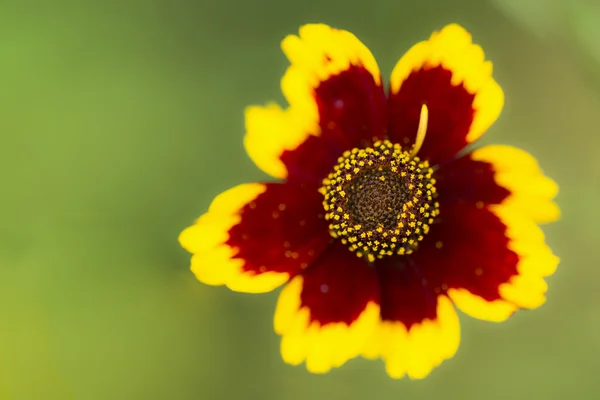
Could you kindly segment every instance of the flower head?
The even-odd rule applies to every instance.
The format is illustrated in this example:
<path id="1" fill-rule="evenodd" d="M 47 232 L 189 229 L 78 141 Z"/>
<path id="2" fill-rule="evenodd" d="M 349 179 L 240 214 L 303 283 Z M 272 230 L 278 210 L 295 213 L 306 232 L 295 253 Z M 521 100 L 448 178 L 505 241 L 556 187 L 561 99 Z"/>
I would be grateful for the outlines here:
<path id="1" fill-rule="evenodd" d="M 538 224 L 557 220 L 560 211 L 552 200 L 558 191 L 555 182 L 544 176 L 532 155 L 510 146 L 492 145 L 465 152 L 465 147 L 477 140 L 498 117 L 503 105 L 503 92 L 492 76 L 492 65 L 462 27 L 452 24 L 412 47 L 394 67 L 387 95 L 376 63 L 368 49 L 351 33 L 320 24 L 302 26 L 298 35 L 287 36 L 281 45 L 291 64 L 282 80 L 282 90 L 290 106 L 284 109 L 275 104 L 247 108 L 245 146 L 256 165 L 279 181 L 239 185 L 217 196 L 205 214 L 179 235 L 182 246 L 193 254 L 191 268 L 199 280 L 210 285 L 227 285 L 231 290 L 256 293 L 270 291 L 284 284 L 275 310 L 275 331 L 282 336 L 281 351 L 284 361 L 295 365 L 305 362 L 310 372 L 325 372 L 357 356 L 383 359 L 389 376 L 421 378 L 457 351 L 460 335 L 456 307 L 472 317 L 501 322 L 520 308 L 538 308 L 545 300 L 546 284 L 543 278 L 553 273 L 559 261 L 547 247 Z"/>

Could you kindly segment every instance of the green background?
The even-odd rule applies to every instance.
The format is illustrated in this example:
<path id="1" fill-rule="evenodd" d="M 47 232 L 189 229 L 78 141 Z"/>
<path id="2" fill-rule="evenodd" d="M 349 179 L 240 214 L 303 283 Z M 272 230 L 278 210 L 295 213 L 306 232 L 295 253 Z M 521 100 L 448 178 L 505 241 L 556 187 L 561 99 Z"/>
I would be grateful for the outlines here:
<path id="1" fill-rule="evenodd" d="M 600 267 L 598 195 L 600 191 L 600 7 L 596 1 L 573 0 L 449 1 L 352 0 L 254 1 L 58 1 L 0 3 L 0 400 L 75 399 L 367 399 L 594 399 L 600 391 Z M 563 260 L 556 275 L 550 279 L 549 302 L 538 310 L 520 313 L 501 325 L 462 317 L 462 344 L 458 354 L 423 381 L 391 380 L 385 373 L 382 363 L 358 359 L 326 375 L 310 375 L 304 368 L 284 365 L 278 353 L 279 342 L 271 326 L 276 293 L 249 296 L 199 284 L 188 270 L 189 257 L 176 242 L 179 231 L 205 210 L 213 196 L 234 184 L 266 178 L 246 157 L 242 144 L 244 106 L 282 99 L 278 84 L 287 64 L 279 49 L 279 40 L 306 22 L 323 22 L 352 31 L 373 51 L 385 76 L 406 49 L 448 22 L 459 22 L 468 28 L 495 64 L 495 76 L 507 93 L 505 111 L 483 141 L 513 144 L 531 151 L 561 187 L 562 221 L 546 228 L 548 241 Z"/>

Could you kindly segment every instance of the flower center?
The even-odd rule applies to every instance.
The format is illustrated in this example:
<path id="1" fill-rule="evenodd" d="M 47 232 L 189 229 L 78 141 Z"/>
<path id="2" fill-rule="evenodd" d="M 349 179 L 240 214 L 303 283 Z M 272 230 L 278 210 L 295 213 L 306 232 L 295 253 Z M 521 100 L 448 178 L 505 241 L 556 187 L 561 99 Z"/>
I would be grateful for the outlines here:
<path id="1" fill-rule="evenodd" d="M 329 230 L 332 237 L 338 238 L 360 257 L 364 257 L 370 262 L 389 255 L 400 254 L 410 254 L 415 250 L 439 212 L 439 205 L 435 200 L 436 192 L 432 169 L 427 161 L 422 161 L 397 145 L 386 140 L 377 142 L 371 147 L 344 152 L 334 169 L 324 181 L 321 190 L 324 196 L 325 217 L 329 222 Z"/>

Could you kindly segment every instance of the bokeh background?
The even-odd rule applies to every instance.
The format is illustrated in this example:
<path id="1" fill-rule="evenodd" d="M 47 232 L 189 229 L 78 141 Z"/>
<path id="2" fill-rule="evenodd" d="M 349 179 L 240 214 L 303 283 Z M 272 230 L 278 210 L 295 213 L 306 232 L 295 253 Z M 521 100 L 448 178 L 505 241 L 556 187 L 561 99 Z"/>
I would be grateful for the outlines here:
<path id="1" fill-rule="evenodd" d="M 600 3 L 595 0 L 411 0 L 301 0 L 210 1 L 158 0 L 54 1 L 0 2 L 0 398 L 13 400 L 312 399 L 563 399 L 596 399 L 600 390 L 600 245 L 600 147 Z M 323 22 L 352 31 L 372 49 L 385 76 L 406 49 L 446 23 L 456 21 L 469 28 L 495 65 L 495 77 L 504 87 L 507 99 L 504 113 L 482 141 L 514 144 L 533 152 L 548 173 L 561 184 L 562 221 L 545 228 L 549 242 L 563 259 L 557 274 L 551 278 L 548 303 L 539 310 L 519 313 L 503 325 L 463 318 L 461 350 L 423 382 L 387 378 L 382 363 L 356 359 L 329 374 L 318 376 L 281 362 L 271 319 L 277 294 L 245 295 L 199 284 L 188 270 L 189 257 L 177 244 L 177 233 L 205 210 L 214 195 L 235 184 L 266 178 L 246 157 L 242 145 L 244 106 L 282 99 L 278 84 L 287 64 L 279 49 L 279 40 L 305 22 Z"/>

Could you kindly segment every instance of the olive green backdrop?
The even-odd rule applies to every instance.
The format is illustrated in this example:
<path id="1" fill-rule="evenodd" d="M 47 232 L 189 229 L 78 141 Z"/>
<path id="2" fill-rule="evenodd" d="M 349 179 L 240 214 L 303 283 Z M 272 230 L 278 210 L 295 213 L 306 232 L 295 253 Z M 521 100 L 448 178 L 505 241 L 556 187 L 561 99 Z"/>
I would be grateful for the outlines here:
<path id="1" fill-rule="evenodd" d="M 433 0 L 173 1 L 55 1 L 0 2 L 0 400 L 272 399 L 277 400 L 332 399 L 594 399 L 599 396 L 600 346 L 600 213 L 598 209 L 600 186 L 600 8 L 595 1 L 556 0 L 468 1 Z M 519 313 L 503 325 L 462 318 L 462 345 L 457 355 L 423 381 L 392 380 L 386 376 L 382 363 L 356 359 L 329 374 L 318 376 L 282 363 L 271 320 L 277 294 L 246 295 L 198 284 L 188 269 L 189 256 L 176 243 L 178 232 L 206 209 L 213 196 L 234 184 L 266 178 L 246 157 L 242 144 L 244 106 L 282 98 L 278 84 L 287 64 L 279 49 L 279 40 L 305 22 L 325 22 L 354 32 L 371 48 L 386 76 L 406 49 L 446 23 L 456 21 L 469 28 L 495 65 L 495 75 L 506 91 L 506 108 L 483 142 L 515 144 L 535 153 L 547 173 L 561 184 L 562 221 L 546 228 L 548 240 L 562 260 L 558 273 L 550 279 L 549 302 L 539 310 Z"/>

